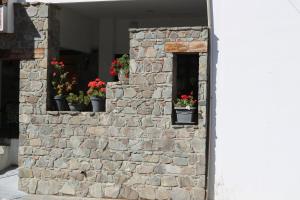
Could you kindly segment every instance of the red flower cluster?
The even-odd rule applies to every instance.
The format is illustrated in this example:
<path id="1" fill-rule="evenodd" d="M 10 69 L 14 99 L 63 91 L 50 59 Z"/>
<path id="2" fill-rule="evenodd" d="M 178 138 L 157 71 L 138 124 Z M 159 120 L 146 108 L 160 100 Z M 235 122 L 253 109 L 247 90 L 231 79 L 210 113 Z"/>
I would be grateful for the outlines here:
<path id="1" fill-rule="evenodd" d="M 116 58 L 114 61 L 113 59 L 113 61 L 110 68 L 110 75 L 112 76 L 116 76 L 117 75 L 116 68 L 115 69 L 117 62 Z"/>
<path id="2" fill-rule="evenodd" d="M 123 71 L 128 78 L 129 70 L 129 56 L 127 54 L 123 54 L 125 55 L 121 55 L 123 56 L 119 58 L 113 60 L 111 64 L 110 71 L 109 71 L 111 76 L 116 76 L 121 71 Z"/>
<path id="3" fill-rule="evenodd" d="M 110 72 L 111 76 L 115 76 L 119 73 L 116 72 L 123 68 L 123 64 L 121 63 L 116 59 L 115 58 L 112 62 L 110 69 Z"/>
<path id="4" fill-rule="evenodd" d="M 186 94 L 180 95 L 180 98 L 177 98 L 176 105 L 176 106 L 180 107 L 184 107 L 189 106 L 191 107 L 196 105 L 197 100 L 194 100 L 193 96 L 193 92 L 190 92 L 190 94 Z"/>
<path id="5" fill-rule="evenodd" d="M 189 99 L 189 95 L 181 95 L 181 99 L 185 100 Z"/>
<path id="6" fill-rule="evenodd" d="M 104 97 L 106 92 L 106 83 L 98 78 L 97 77 L 94 81 L 90 81 L 88 84 L 89 90 L 88 88 L 87 94 L 91 96 L 95 96 Z"/>
<path id="7" fill-rule="evenodd" d="M 105 86 L 105 82 L 100 80 L 101 79 L 97 78 L 93 81 L 91 81 L 88 83 L 88 87 L 99 88 L 103 88 L 101 87 Z"/>

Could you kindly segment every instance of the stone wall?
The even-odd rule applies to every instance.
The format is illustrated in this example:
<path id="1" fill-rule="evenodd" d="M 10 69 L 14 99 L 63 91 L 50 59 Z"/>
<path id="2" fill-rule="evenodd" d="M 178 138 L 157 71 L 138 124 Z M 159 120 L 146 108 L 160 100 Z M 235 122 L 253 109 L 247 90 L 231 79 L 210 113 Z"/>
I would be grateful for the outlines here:
<path id="1" fill-rule="evenodd" d="M 46 110 L 47 86 L 48 49 L 55 49 L 56 42 L 49 42 L 47 30 L 51 20 L 55 20 L 55 15 L 48 19 L 44 12 L 40 16 L 41 8 L 47 5 L 38 5 L 25 6 L 29 17 L 37 23 L 35 27 L 38 32 L 46 31 L 41 43 L 47 45 L 42 57 L 33 59 L 21 61 L 20 72 L 20 148 L 19 152 L 20 176 L 19 186 L 21 190 L 34 194 L 66 195 L 86 197 L 100 197 L 134 199 L 176 199 L 180 200 L 199 199 L 205 199 L 206 177 L 206 116 L 207 55 L 205 46 L 207 42 L 207 29 L 200 27 L 166 28 L 152 29 L 130 29 L 130 78 L 129 85 L 122 85 L 118 83 L 108 83 L 107 88 L 106 112 L 102 113 L 82 112 L 59 112 Z M 194 51 L 199 52 L 199 118 L 198 125 L 172 125 L 171 115 L 172 111 L 172 84 L 173 52 L 187 52 Z M 57 30 L 55 25 L 51 31 Z M 35 49 L 40 46 L 34 45 Z"/>

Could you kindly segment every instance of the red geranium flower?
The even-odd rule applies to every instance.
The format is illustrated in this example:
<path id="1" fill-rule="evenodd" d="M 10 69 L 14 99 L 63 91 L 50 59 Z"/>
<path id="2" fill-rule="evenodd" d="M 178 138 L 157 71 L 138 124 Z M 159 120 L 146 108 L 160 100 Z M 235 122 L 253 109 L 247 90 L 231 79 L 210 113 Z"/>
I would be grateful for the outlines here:
<path id="1" fill-rule="evenodd" d="M 117 74 L 115 68 L 112 66 L 111 65 L 110 72 L 111 77 L 112 76 L 116 76 Z"/>
<path id="2" fill-rule="evenodd" d="M 189 96 L 187 95 L 181 95 L 181 99 L 185 99 L 183 100 L 189 99 Z"/>
<path id="3" fill-rule="evenodd" d="M 97 85 L 98 84 L 94 81 L 92 81 L 88 83 L 88 87 L 94 87 L 94 89 Z"/>
<path id="4" fill-rule="evenodd" d="M 94 81 L 90 81 L 88 84 L 89 89 L 88 89 L 87 93 L 90 97 L 91 96 L 105 97 L 105 85 L 106 83 L 100 79 L 98 78 L 97 77 Z"/>
<path id="5" fill-rule="evenodd" d="M 116 76 L 121 71 L 125 72 L 125 74 L 129 74 L 129 56 L 126 54 L 125 54 L 120 57 L 112 60 L 111 67 L 110 65 L 110 70 L 109 72 L 111 76 Z"/>
<path id="6" fill-rule="evenodd" d="M 175 103 L 175 106 L 180 107 L 194 107 L 196 104 L 197 102 L 198 101 L 193 98 L 193 92 L 191 92 L 187 94 L 183 94 L 179 96 L 179 99 L 178 97 Z"/>

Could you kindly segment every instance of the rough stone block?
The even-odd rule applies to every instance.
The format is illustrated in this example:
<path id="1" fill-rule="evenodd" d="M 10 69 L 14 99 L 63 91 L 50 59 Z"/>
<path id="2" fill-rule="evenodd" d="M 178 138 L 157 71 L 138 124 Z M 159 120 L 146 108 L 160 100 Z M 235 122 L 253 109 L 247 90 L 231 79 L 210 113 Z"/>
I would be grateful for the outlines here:
<path id="1" fill-rule="evenodd" d="M 161 178 L 161 185 L 167 187 L 174 187 L 178 186 L 178 184 L 176 178 L 173 176 L 164 176 L 162 177 Z"/>
<path id="2" fill-rule="evenodd" d="M 112 185 L 110 186 L 106 186 L 104 189 L 104 196 L 110 198 L 117 198 L 119 195 L 121 187 L 120 185 Z"/>
<path id="3" fill-rule="evenodd" d="M 171 193 L 169 189 L 163 188 L 158 188 L 158 190 L 156 192 L 156 198 L 159 200 L 163 200 L 170 199 L 171 197 Z"/>
<path id="4" fill-rule="evenodd" d="M 132 98 L 136 96 L 136 94 L 137 94 L 135 89 L 133 88 L 126 88 L 124 92 L 124 97 L 127 98 Z"/>
<path id="5" fill-rule="evenodd" d="M 22 178 L 29 178 L 33 177 L 33 174 L 31 169 L 27 168 L 20 167 L 19 170 L 19 177 Z"/>
<path id="6" fill-rule="evenodd" d="M 172 200 L 190 200 L 190 194 L 187 190 L 180 188 L 172 188 L 171 194 Z"/>
<path id="7" fill-rule="evenodd" d="M 149 174 L 153 172 L 154 168 L 154 166 L 150 165 L 140 165 L 136 167 L 136 169 L 137 173 L 144 174 Z"/>
<path id="8" fill-rule="evenodd" d="M 194 188 L 193 190 L 192 188 L 191 195 L 191 200 L 204 200 L 205 198 L 205 190 L 202 188 Z"/>
<path id="9" fill-rule="evenodd" d="M 59 192 L 63 193 L 61 194 L 71 195 L 75 195 L 76 190 L 75 186 L 69 183 L 65 183 L 62 188 Z"/>
<path id="10" fill-rule="evenodd" d="M 187 166 L 188 164 L 188 158 L 176 157 L 174 159 L 174 164 L 178 166 Z"/>
<path id="11" fill-rule="evenodd" d="M 193 180 L 190 176 L 187 176 L 183 177 L 179 177 L 179 183 L 180 187 L 187 187 L 189 188 L 194 186 L 195 185 Z"/>
<path id="12" fill-rule="evenodd" d="M 154 200 L 155 198 L 155 192 L 154 188 L 147 186 L 143 187 L 145 188 L 139 188 L 138 190 L 139 196 L 140 198 L 152 200 L 152 199 Z"/>
<path id="13" fill-rule="evenodd" d="M 122 198 L 130 200 L 137 200 L 138 198 L 139 197 L 137 192 L 128 187 L 123 187 L 121 190 L 120 194 L 120 198 Z"/>
<path id="14" fill-rule="evenodd" d="M 39 180 L 41 181 L 38 181 L 37 192 L 36 190 L 37 194 L 48 195 L 53 195 L 58 194 L 59 191 L 61 187 L 60 183 L 56 181 L 52 180 L 47 181 L 43 180 Z"/>
<path id="15" fill-rule="evenodd" d="M 93 184 L 93 185 L 89 187 L 89 194 L 92 196 L 90 197 L 100 198 L 104 196 L 102 188 L 102 184 L 100 183 L 97 183 Z"/>

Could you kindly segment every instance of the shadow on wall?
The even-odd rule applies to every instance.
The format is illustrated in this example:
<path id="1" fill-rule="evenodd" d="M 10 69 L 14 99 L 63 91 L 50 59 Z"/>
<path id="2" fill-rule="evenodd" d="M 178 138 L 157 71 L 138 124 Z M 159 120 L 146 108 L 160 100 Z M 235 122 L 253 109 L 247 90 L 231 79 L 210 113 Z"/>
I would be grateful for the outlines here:
<path id="1" fill-rule="evenodd" d="M 37 27 L 45 25 L 38 20 L 33 20 L 29 15 L 33 17 L 37 15 L 37 11 L 31 9 L 30 13 L 23 4 L 14 4 L 14 10 L 15 16 L 14 23 L 15 29 L 14 33 L 8 34 L 4 33 L 0 33 L 0 61 L 2 61 L 1 71 L 0 98 L 0 116 L 1 120 L 0 127 L 0 139 L 9 138 L 19 138 L 19 89 L 31 86 L 23 83 L 20 73 L 21 64 L 20 60 L 33 60 L 37 55 L 42 56 L 42 52 L 35 49 L 35 46 L 43 48 L 39 41 L 45 36 L 38 32 Z M 34 79 L 34 75 L 30 78 Z"/>
<path id="2" fill-rule="evenodd" d="M 35 15 L 37 13 L 27 12 L 25 7 L 20 4 L 14 4 L 14 10 L 15 16 L 14 23 L 15 29 L 14 33 L 10 34 L 2 33 L 0 35 L 0 60 L 20 60 L 31 59 L 35 57 L 38 52 L 34 49 L 35 47 L 35 41 L 42 40 L 42 35 L 38 32 L 36 27 L 41 26 L 41 22 L 37 21 L 33 21 L 29 15 Z M 36 23 L 37 24 L 33 24 L 33 22 Z"/>
<path id="3" fill-rule="evenodd" d="M 211 0 L 210 3 L 210 9 L 208 13 L 210 13 L 211 24 L 210 31 L 210 55 L 209 53 L 210 58 L 209 63 L 210 61 L 210 71 L 209 69 L 210 77 L 210 86 L 209 90 L 210 98 L 209 104 L 210 102 L 210 110 L 209 117 L 210 115 L 209 124 L 209 136 L 208 143 L 209 141 L 209 146 L 208 173 L 208 182 L 207 186 L 208 192 L 208 200 L 214 200 L 215 198 L 215 177 L 216 169 L 215 171 L 216 151 L 216 142 L 217 138 L 216 131 L 216 100 L 217 102 L 216 95 L 216 83 L 217 71 L 218 53 L 219 55 L 218 46 L 218 38 L 214 33 L 214 23 L 213 18 L 214 20 L 213 5 L 212 7 L 213 1 Z"/>

